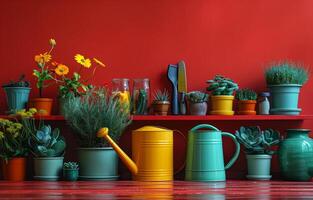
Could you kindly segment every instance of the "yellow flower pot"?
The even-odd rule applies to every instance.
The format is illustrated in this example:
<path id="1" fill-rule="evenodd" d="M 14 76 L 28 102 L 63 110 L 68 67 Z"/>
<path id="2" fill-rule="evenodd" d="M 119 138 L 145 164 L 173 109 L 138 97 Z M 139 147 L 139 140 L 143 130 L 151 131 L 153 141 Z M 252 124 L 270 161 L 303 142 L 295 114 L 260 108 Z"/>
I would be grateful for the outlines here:
<path id="1" fill-rule="evenodd" d="M 234 96 L 226 95 L 220 95 L 216 96 L 211 96 L 211 109 L 210 114 L 215 115 L 234 115 L 233 106 L 233 104 Z"/>

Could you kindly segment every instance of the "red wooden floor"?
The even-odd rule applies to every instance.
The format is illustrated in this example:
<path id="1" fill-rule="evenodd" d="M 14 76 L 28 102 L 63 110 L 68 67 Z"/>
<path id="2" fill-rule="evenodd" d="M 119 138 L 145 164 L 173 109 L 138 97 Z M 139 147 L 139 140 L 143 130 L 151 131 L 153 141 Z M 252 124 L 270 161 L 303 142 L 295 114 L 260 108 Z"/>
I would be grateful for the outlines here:
<path id="1" fill-rule="evenodd" d="M 313 182 L 277 182 L 273 181 L 267 182 L 237 181 L 232 181 L 213 183 L 187 182 L 178 181 L 172 182 L 137 182 L 127 181 L 105 182 L 84 182 L 19 182 L 15 183 L 9 182 L 0 182 L 0 199 L 91 199 L 89 200 L 98 199 L 182 199 L 263 199 L 313 199 Z"/>

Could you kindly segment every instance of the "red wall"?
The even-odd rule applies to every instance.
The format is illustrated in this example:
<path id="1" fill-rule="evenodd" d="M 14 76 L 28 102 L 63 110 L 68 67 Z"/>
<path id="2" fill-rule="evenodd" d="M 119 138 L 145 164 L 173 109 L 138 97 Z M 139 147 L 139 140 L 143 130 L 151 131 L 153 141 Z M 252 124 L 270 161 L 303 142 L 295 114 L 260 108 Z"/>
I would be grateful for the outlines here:
<path id="1" fill-rule="evenodd" d="M 266 88 L 263 75 L 265 64 L 273 60 L 288 59 L 302 62 L 309 66 L 313 66 L 313 0 L 236 0 L 136 0 L 45 0 L 0 0 L 0 51 L 1 65 L 0 84 L 16 78 L 22 73 L 26 73 L 34 84 L 31 74 L 35 65 L 33 57 L 48 47 L 48 38 L 56 38 L 57 44 L 54 54 L 55 59 L 72 67 L 76 66 L 72 56 L 77 53 L 101 58 L 109 67 L 98 71 L 95 77 L 94 84 L 103 85 L 110 82 L 112 78 L 121 77 L 133 78 L 148 77 L 151 81 L 151 88 L 166 87 L 170 86 L 166 78 L 167 64 L 176 62 L 181 59 L 186 60 L 187 68 L 189 89 L 204 90 L 206 80 L 211 78 L 218 73 L 231 77 L 242 87 L 250 87 L 263 92 Z M 301 90 L 300 105 L 303 110 L 303 114 L 313 114 L 313 108 L 310 97 L 313 84 L 312 80 Z M 282 122 L 278 124 L 272 123 L 263 125 L 273 127 L 278 126 L 282 129 L 298 126 L 302 124 L 287 124 Z M 233 131 L 242 124 L 225 124 L 216 124 L 225 130 Z M 45 92 L 46 96 L 56 97 L 56 87 L 51 87 Z M 5 111 L 4 91 L 0 91 L 1 98 L 0 103 L 1 112 Z M 234 169 L 240 169 L 244 161 L 240 161 Z M 312 124 L 306 123 L 305 128 L 313 128 Z M 195 125 L 192 123 L 183 127 L 187 129 Z M 31 96 L 36 96 L 38 92 L 34 89 Z M 177 128 L 178 124 L 169 124 L 170 127 Z"/>

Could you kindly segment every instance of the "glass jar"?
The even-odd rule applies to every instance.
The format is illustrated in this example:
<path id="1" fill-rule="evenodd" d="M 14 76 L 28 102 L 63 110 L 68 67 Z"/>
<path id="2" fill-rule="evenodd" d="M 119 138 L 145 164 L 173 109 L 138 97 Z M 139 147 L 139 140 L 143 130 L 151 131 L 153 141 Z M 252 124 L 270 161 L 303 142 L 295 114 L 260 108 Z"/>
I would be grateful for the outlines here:
<path id="1" fill-rule="evenodd" d="M 270 107 L 270 103 L 268 99 L 268 98 L 270 95 L 270 93 L 268 92 L 262 92 L 262 94 L 261 92 L 259 96 L 258 107 L 258 114 L 261 115 L 269 115 Z"/>
<path id="2" fill-rule="evenodd" d="M 148 113 L 148 108 L 150 100 L 150 86 L 149 79 L 145 78 L 143 79 L 134 79 L 132 98 L 133 102 L 133 108 L 132 112 L 133 114 L 142 115 L 147 115 Z"/>
<path id="3" fill-rule="evenodd" d="M 130 100 L 129 83 L 129 79 L 124 78 L 120 79 L 119 78 L 115 78 L 113 79 L 112 80 L 112 95 L 118 97 L 121 103 L 125 104 L 125 109 L 128 113 L 130 110 Z"/>

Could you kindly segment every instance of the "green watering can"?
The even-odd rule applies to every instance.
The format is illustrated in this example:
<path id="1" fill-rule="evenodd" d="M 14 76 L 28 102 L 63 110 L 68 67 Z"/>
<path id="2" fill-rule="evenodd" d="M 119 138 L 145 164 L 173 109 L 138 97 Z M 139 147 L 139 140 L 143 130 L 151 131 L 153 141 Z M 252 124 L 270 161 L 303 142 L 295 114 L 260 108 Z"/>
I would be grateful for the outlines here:
<path id="1" fill-rule="evenodd" d="M 228 169 L 234 164 L 238 157 L 240 152 L 240 145 L 233 134 L 222 132 L 214 126 L 206 124 L 201 124 L 194 127 L 190 130 L 188 135 L 187 152 L 187 158 L 185 175 L 185 179 L 189 181 L 225 181 L 226 177 L 225 172 Z M 222 136 L 226 136 L 231 138 L 234 142 L 236 146 L 236 150 L 233 156 L 229 162 L 225 167 L 224 162 L 222 140 Z"/>

